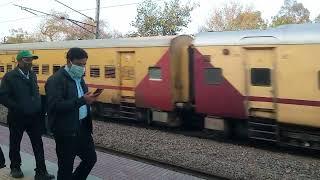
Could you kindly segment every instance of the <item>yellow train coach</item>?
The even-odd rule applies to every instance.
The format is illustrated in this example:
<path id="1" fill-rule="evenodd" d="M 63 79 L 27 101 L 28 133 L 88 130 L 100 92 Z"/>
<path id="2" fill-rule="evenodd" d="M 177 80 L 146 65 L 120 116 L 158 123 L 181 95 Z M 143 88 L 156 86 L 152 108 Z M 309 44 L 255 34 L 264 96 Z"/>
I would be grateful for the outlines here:
<path id="1" fill-rule="evenodd" d="M 40 58 L 33 65 L 33 70 L 37 75 L 41 94 L 44 95 L 44 85 L 48 77 L 55 72 L 66 63 L 65 55 L 69 48 L 74 47 L 79 47 L 83 48 L 87 51 L 89 56 L 86 68 L 85 79 L 90 91 L 100 88 L 104 89 L 103 93 L 99 97 L 99 102 L 93 106 L 93 109 L 100 114 L 107 116 L 116 116 L 125 119 L 136 120 L 157 121 L 171 125 L 179 125 L 180 121 L 175 112 L 176 104 L 181 104 L 188 102 L 188 81 L 188 60 L 188 47 L 193 40 L 190 36 L 180 36 L 156 37 L 93 40 L 88 40 L 57 42 L 50 42 L 0 45 L 0 77 L 17 65 L 15 58 L 18 51 L 24 49 L 32 50 Z"/>
<path id="2" fill-rule="evenodd" d="M 182 122 L 187 124 L 198 123 L 204 128 L 245 136 L 254 139 L 271 141 L 279 143 L 320 149 L 320 62 L 320 24 L 304 24 L 300 25 L 286 25 L 264 30 L 233 31 L 227 32 L 206 32 L 197 34 L 193 37 L 185 35 L 177 36 L 74 41 L 15 44 L 0 45 L 0 78 L 15 66 L 15 58 L 18 51 L 22 49 L 29 49 L 39 56 L 38 60 L 34 62 L 33 70 L 38 76 L 39 84 L 42 95 L 44 95 L 44 84 L 49 76 L 66 63 L 65 54 L 70 47 L 80 47 L 86 49 L 89 55 L 85 76 L 86 81 L 91 91 L 100 88 L 105 89 L 99 98 L 99 102 L 93 106 L 94 111 L 101 115 L 117 117 L 124 119 L 164 123 L 171 126 L 179 126 Z"/>
<path id="3" fill-rule="evenodd" d="M 296 146 L 303 146 L 320 149 L 320 49 L 320 24 L 303 24 L 301 25 L 285 25 L 270 29 L 264 30 L 235 31 L 231 32 L 211 32 L 201 33 L 196 36 L 193 44 L 191 60 L 194 68 L 193 86 L 194 98 L 196 112 L 205 116 L 205 128 L 226 131 L 244 132 L 250 138 L 284 143 Z"/>

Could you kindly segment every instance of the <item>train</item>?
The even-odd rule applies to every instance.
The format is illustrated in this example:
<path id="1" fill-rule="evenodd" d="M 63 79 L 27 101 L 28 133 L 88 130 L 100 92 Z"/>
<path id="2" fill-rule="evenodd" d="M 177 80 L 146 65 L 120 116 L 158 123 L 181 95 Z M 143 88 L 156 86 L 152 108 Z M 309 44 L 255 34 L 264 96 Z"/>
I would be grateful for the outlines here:
<path id="1" fill-rule="evenodd" d="M 94 113 L 106 117 L 115 117 L 123 120 L 140 121 L 150 124 L 157 123 L 175 127 L 193 124 L 198 124 L 199 128 L 220 132 L 227 135 L 242 136 L 250 139 L 273 142 L 279 144 L 320 150 L 320 40 L 320 24 L 314 23 L 308 24 L 289 24 L 263 30 L 227 31 L 215 32 L 202 32 L 195 35 L 185 35 L 87 40 L 76 40 L 57 42 L 44 42 L 0 45 L 0 79 L 7 72 L 13 69 L 16 65 L 15 57 L 19 50 L 27 49 L 39 56 L 39 60 L 34 61 L 32 70 L 37 74 L 39 87 L 44 100 L 45 96 L 44 85 L 48 77 L 54 73 L 66 63 L 65 55 L 69 48 L 76 47 L 84 48 L 89 54 L 84 77 L 91 92 L 100 87 L 105 90 L 92 107 Z"/>

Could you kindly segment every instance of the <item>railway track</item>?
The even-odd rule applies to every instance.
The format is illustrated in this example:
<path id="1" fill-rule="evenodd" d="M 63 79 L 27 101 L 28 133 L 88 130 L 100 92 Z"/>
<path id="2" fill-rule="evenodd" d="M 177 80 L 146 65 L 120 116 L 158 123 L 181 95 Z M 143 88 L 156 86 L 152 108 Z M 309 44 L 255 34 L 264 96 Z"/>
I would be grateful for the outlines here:
<path id="1" fill-rule="evenodd" d="M 200 130 L 181 127 L 177 127 L 173 128 L 165 126 L 151 126 L 144 123 L 139 122 L 135 122 L 124 120 L 120 120 L 117 118 L 111 118 L 94 116 L 94 120 L 99 121 L 106 122 L 117 123 L 128 126 L 144 128 L 153 130 L 157 130 L 169 133 L 179 134 L 181 135 L 203 139 L 208 139 L 220 142 L 225 143 L 236 145 L 241 145 L 249 147 L 258 148 L 266 150 L 272 152 L 285 152 L 289 154 L 309 157 L 316 158 L 320 158 L 319 151 L 305 148 L 305 149 L 298 147 L 291 146 L 281 145 L 271 142 L 253 140 L 240 138 L 234 137 L 236 138 L 226 138 L 223 134 L 212 131 Z"/>
<path id="2" fill-rule="evenodd" d="M 278 172 L 288 172 L 282 168 L 287 167 L 296 168 L 294 171 L 304 173 L 305 170 L 301 170 L 297 167 L 291 167 L 298 162 L 305 161 L 304 165 L 307 161 L 318 162 L 316 154 L 306 153 L 302 151 L 276 147 L 274 144 L 266 143 L 252 143 L 248 141 L 230 140 L 226 143 L 225 139 L 218 135 L 214 135 L 207 137 L 211 133 L 181 128 L 167 128 L 159 126 L 147 126 L 146 124 L 130 122 L 123 122 L 116 119 L 104 118 L 94 118 L 96 122 L 95 137 L 97 150 L 134 160 L 143 162 L 171 170 L 195 176 L 204 179 L 223 179 L 232 178 L 239 179 L 265 178 L 269 176 L 256 174 L 260 168 L 259 163 L 273 164 L 275 160 L 279 160 L 280 156 L 290 157 L 290 160 L 281 160 L 281 164 L 278 168 Z M 190 143 L 199 142 L 205 142 L 214 146 L 213 151 L 198 151 L 196 146 L 189 146 L 184 143 L 180 143 L 178 139 L 190 139 Z M 243 169 L 248 164 L 243 161 L 243 153 L 250 155 L 251 158 L 258 157 L 258 160 L 249 160 L 250 163 L 257 163 L 257 168 L 252 169 L 248 168 Z M 193 152 L 199 152 L 200 156 L 189 155 L 191 148 L 196 148 Z M 170 139 L 162 141 L 157 137 L 175 137 L 175 140 Z M 152 143 L 151 142 L 155 143 L 159 145 L 158 150 L 155 146 L 149 147 Z M 149 138 L 141 138 L 141 136 L 155 134 Z M 161 146 L 163 149 L 172 148 L 180 150 L 160 150 Z M 224 167 L 225 163 L 229 164 L 226 170 L 219 168 Z M 215 155 L 216 149 L 220 149 L 218 157 Z M 269 168 L 265 174 L 269 172 L 274 172 L 273 168 Z M 121 133 L 127 133 L 132 136 L 122 136 Z M 271 179 L 278 179 L 276 175 L 268 178 Z M 164 143 L 172 141 L 173 145 L 169 145 Z M 289 154 L 298 155 L 295 159 Z M 217 167 L 216 163 L 222 163 L 222 165 Z M 182 150 L 180 146 L 190 150 Z M 151 139 L 156 138 L 156 141 L 148 141 Z M 255 152 L 262 155 L 254 156 Z M 199 144 L 201 148 L 204 148 L 203 144 Z M 177 160 L 176 157 L 184 157 Z M 318 175 L 313 175 L 309 177 L 315 177 Z M 200 157 L 207 157 L 207 160 Z M 171 160 L 166 157 L 174 158 Z M 166 155 L 162 154 L 167 151 Z M 251 175 L 253 171 L 255 175 Z M 232 154 L 225 153 L 226 151 Z M 220 153 L 224 154 L 221 157 Z M 180 153 L 185 155 L 178 155 Z M 208 145 L 207 148 L 211 149 Z M 143 131 L 143 133 L 138 132 Z M 193 158 L 198 157 L 198 159 Z"/>

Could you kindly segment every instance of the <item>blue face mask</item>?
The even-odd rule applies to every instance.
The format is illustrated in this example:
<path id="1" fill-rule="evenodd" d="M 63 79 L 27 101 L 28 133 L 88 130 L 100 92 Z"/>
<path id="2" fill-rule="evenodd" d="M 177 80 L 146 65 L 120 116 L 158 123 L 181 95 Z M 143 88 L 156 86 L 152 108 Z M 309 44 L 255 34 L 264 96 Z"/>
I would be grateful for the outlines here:
<path id="1" fill-rule="evenodd" d="M 71 67 L 69 69 L 69 73 L 72 78 L 77 79 L 82 78 L 82 75 L 83 77 L 85 71 L 85 67 L 80 66 L 76 65 L 75 65 L 71 63 Z"/>

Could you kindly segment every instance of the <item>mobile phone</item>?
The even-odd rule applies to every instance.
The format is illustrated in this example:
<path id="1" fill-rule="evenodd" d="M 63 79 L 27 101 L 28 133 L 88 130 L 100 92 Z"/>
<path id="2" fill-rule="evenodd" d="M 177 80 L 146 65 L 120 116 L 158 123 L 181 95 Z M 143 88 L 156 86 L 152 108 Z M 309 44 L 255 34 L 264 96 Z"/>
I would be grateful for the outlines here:
<path id="1" fill-rule="evenodd" d="M 100 94 L 104 89 L 99 88 L 95 90 L 93 94 Z"/>

